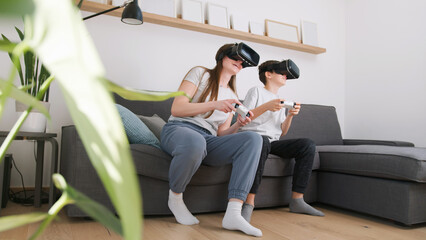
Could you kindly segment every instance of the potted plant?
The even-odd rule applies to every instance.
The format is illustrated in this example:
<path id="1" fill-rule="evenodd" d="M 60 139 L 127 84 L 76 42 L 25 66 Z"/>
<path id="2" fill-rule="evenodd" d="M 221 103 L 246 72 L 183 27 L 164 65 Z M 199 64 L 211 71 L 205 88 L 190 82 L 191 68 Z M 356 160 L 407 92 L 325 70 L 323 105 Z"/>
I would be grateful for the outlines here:
<path id="1" fill-rule="evenodd" d="M 39 93 L 43 84 L 50 77 L 50 73 L 42 63 L 39 57 L 29 50 L 30 51 L 25 52 L 19 61 L 15 61 L 14 64 L 17 70 L 19 76 L 21 87 L 19 88 L 35 98 Z M 19 130 L 29 132 L 44 132 L 46 128 L 46 124 L 47 120 L 45 116 L 36 109 L 30 113 L 26 120 Z M 45 93 L 40 96 L 40 101 L 49 112 L 50 107 L 49 98 L 49 86 Z M 22 114 L 28 107 L 28 106 L 16 100 L 16 112 L 20 113 Z M 19 28 L 15 27 L 15 29 L 21 41 L 23 41 L 25 37 L 25 32 L 22 32 Z M 2 39 L 6 42 L 12 43 L 6 36 L 2 34 Z M 9 54 L 10 59 L 11 59 L 13 63 L 12 54 Z"/>
<path id="2" fill-rule="evenodd" d="M 48 70 L 54 75 L 63 95 L 70 113 L 90 160 L 103 184 L 115 208 L 119 218 L 99 204 L 91 200 L 68 185 L 63 177 L 59 174 L 54 174 L 53 179 L 55 185 L 64 192 L 47 213 L 32 213 L 15 216 L 0 217 L 0 232 L 27 224 L 42 221 L 41 225 L 30 239 L 33 239 L 40 235 L 63 207 L 68 204 L 75 204 L 97 221 L 120 234 L 126 239 L 140 240 L 142 236 L 142 201 L 128 141 L 112 97 L 111 92 L 116 93 L 127 99 L 134 100 L 160 101 L 174 96 L 185 95 L 185 92 L 150 92 L 125 88 L 108 81 L 105 77 L 105 71 L 91 39 L 73 2 L 68 0 L 10 0 L 0 2 L 0 15 L 11 14 L 16 17 L 25 14 L 25 27 L 30 34 L 25 35 L 23 41 L 19 43 L 10 43 L 0 38 L 0 50 L 5 51 L 12 54 L 12 61 L 16 67 L 20 56 L 30 49 L 40 57 Z M 40 110 L 43 114 L 48 115 L 47 111 L 38 101 L 47 90 L 53 79 L 51 76 L 42 84 L 36 98 L 13 85 L 16 74 L 14 66 L 7 79 L 0 78 L 0 118 L 7 97 L 26 103 L 29 107 L 20 117 L 0 147 L 0 163 L 8 147 L 32 108 Z"/>

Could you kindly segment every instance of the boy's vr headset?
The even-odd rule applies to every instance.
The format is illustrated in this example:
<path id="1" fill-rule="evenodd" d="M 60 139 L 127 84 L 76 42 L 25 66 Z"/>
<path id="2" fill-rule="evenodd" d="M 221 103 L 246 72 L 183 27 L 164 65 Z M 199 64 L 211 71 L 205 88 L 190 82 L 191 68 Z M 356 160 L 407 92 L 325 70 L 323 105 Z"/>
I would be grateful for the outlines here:
<path id="1" fill-rule="evenodd" d="M 234 60 L 241 60 L 242 62 L 242 66 L 243 68 L 248 67 L 252 67 L 257 66 L 260 58 L 258 54 L 251 48 L 245 44 L 241 42 L 240 43 L 236 43 L 231 47 L 223 52 L 217 56 L 216 61 L 218 61 L 222 60 L 224 56 L 226 56 Z"/>
<path id="2" fill-rule="evenodd" d="M 272 71 L 279 74 L 284 75 L 284 73 L 287 77 L 287 79 L 298 79 L 300 75 L 300 73 L 299 69 L 295 63 L 290 59 L 286 60 L 283 60 L 283 61 L 269 66 L 265 69 L 262 71 L 268 71 L 268 72 Z"/>

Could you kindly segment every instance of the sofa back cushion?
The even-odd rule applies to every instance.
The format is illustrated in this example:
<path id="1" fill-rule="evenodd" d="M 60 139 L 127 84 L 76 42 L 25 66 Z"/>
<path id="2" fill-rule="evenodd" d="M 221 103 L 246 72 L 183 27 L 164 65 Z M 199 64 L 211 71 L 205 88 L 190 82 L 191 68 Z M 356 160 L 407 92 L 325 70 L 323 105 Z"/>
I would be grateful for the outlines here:
<path id="1" fill-rule="evenodd" d="M 173 102 L 174 98 L 171 98 L 167 100 L 158 102 L 154 101 L 135 101 L 127 100 L 115 94 L 114 96 L 116 103 L 121 105 L 125 107 L 134 113 L 138 115 L 148 116 L 152 116 L 156 114 L 162 118 L 163 120 L 167 122 L 171 114 L 171 106 Z"/>
<path id="2" fill-rule="evenodd" d="M 128 109 L 122 106 L 123 105 L 116 104 L 117 109 L 121 118 L 126 134 L 130 144 L 145 144 L 160 148 L 160 143 L 158 139 L 151 131 L 142 121 L 140 118 Z"/>
<path id="3" fill-rule="evenodd" d="M 342 145 L 343 141 L 340 127 L 337 116 L 335 107 L 331 106 L 318 105 L 308 104 L 302 104 L 300 113 L 294 117 L 287 135 L 281 138 L 282 139 L 305 138 L 309 138 L 315 141 L 316 145 Z"/>

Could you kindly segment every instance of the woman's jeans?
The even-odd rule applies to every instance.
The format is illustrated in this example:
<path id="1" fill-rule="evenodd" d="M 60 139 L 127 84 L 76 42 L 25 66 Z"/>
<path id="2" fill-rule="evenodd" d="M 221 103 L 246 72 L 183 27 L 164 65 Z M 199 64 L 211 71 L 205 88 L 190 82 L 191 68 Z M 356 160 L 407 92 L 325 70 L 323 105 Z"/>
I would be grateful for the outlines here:
<path id="1" fill-rule="evenodd" d="M 245 201 L 247 194 L 252 186 L 260 157 L 262 142 L 262 138 L 259 134 L 252 132 L 242 132 L 219 137 L 211 135 L 209 131 L 192 123 L 176 121 L 171 121 L 164 126 L 161 135 L 161 148 L 173 157 L 170 167 L 169 174 L 169 179 L 170 189 L 176 193 L 182 193 L 201 164 L 212 166 L 220 166 L 232 164 L 232 171 L 230 181 L 228 187 L 228 199 L 235 198 Z"/>
<path id="2" fill-rule="evenodd" d="M 285 158 L 295 158 L 295 164 L 293 172 L 292 192 L 304 193 L 305 191 L 311 174 L 313 162 L 315 154 L 316 144 L 310 139 L 305 138 L 295 139 L 281 140 L 270 142 L 267 136 L 262 136 L 263 140 L 261 156 L 253 185 L 250 192 L 256 194 L 261 181 L 264 170 L 264 166 L 269 154 L 270 153 Z"/>

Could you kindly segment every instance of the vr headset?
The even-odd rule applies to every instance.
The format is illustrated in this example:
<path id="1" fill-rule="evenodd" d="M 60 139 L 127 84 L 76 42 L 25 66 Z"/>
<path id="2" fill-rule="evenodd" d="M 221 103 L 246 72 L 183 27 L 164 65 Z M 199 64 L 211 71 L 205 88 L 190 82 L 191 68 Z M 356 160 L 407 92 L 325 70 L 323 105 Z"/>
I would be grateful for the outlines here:
<path id="1" fill-rule="evenodd" d="M 300 75 L 300 73 L 299 69 L 295 63 L 290 59 L 286 60 L 284 60 L 281 62 L 274 64 L 271 65 L 267 68 L 261 71 L 267 72 L 266 71 L 270 72 L 272 71 L 279 74 L 284 75 L 284 73 L 287 77 L 287 79 L 298 79 Z"/>
<path id="2" fill-rule="evenodd" d="M 241 60 L 242 62 L 242 66 L 243 68 L 248 67 L 253 67 L 258 65 L 260 57 L 259 56 L 254 50 L 245 44 L 241 42 L 240 43 L 236 43 L 231 47 L 223 52 L 217 56 L 216 61 L 220 61 L 221 60 L 226 56 L 234 60 Z"/>

